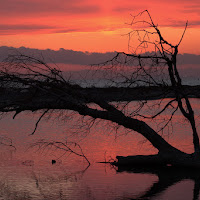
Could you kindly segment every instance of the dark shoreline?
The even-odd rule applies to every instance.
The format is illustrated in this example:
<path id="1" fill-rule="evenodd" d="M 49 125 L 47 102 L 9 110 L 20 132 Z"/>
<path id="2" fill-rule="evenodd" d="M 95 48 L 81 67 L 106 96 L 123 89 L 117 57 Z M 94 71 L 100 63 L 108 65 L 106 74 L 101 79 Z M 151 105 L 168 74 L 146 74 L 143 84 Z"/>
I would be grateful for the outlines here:
<path id="1" fill-rule="evenodd" d="M 94 96 L 98 97 L 103 100 L 105 100 L 109 102 L 114 101 L 127 101 L 148 100 L 155 100 L 165 98 L 173 98 L 175 97 L 175 93 L 172 87 L 170 86 L 159 87 L 155 86 L 151 86 L 149 87 L 145 87 L 125 88 L 118 88 L 114 87 L 106 88 L 90 88 L 80 89 L 80 93 L 81 92 L 86 95 Z M 180 89 L 190 98 L 200 98 L 200 85 L 196 86 L 191 86 L 185 85 Z"/>
<path id="2" fill-rule="evenodd" d="M 80 101 L 85 101 L 85 103 L 91 103 L 94 98 L 96 99 L 103 100 L 109 102 L 116 101 L 128 101 L 149 100 L 156 100 L 164 98 L 175 98 L 175 93 L 172 87 L 170 86 L 159 87 L 155 86 L 146 87 L 124 88 L 111 87 L 107 88 L 81 88 L 77 86 L 70 86 L 70 94 L 72 90 L 74 95 L 80 96 Z M 41 100 L 51 101 L 56 98 L 54 97 L 59 95 L 63 98 L 68 98 L 69 91 L 64 87 L 46 88 L 45 90 L 33 88 L 6 88 L 0 87 L 0 102 L 2 103 L 6 101 L 12 101 L 16 100 L 16 101 L 24 99 L 28 99 L 31 101 L 36 99 L 41 102 Z M 192 86 L 184 85 L 180 90 L 190 98 L 200 98 L 200 85 Z"/>

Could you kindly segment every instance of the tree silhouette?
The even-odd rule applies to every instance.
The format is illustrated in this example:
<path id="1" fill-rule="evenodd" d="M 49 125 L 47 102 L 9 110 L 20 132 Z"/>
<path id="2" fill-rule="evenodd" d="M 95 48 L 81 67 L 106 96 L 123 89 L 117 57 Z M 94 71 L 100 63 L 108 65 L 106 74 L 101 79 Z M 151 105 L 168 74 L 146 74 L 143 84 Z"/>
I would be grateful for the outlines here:
<path id="1" fill-rule="evenodd" d="M 113 164 L 120 165 L 142 164 L 163 165 L 170 164 L 174 166 L 199 167 L 200 163 L 199 155 L 200 151 L 199 139 L 196 128 L 194 113 L 189 98 L 191 94 L 183 84 L 177 68 L 177 59 L 178 49 L 183 39 L 187 26 L 187 22 L 184 31 L 178 43 L 174 45 L 167 41 L 163 36 L 147 10 L 146 10 L 135 16 L 130 24 L 131 27 L 137 25 L 138 29 L 134 29 L 128 34 L 129 38 L 129 47 L 130 53 L 119 52 L 111 59 L 94 67 L 93 72 L 99 71 L 104 72 L 108 79 L 116 84 L 119 87 L 112 90 L 120 91 L 121 96 L 112 92 L 108 95 L 112 88 L 103 89 L 93 88 L 84 88 L 79 85 L 74 84 L 65 78 L 61 71 L 48 65 L 44 62 L 38 59 L 28 56 L 19 54 L 10 56 L 2 63 L 0 74 L 2 96 L 0 104 L 0 110 L 2 113 L 11 112 L 15 112 L 14 118 L 20 113 L 24 111 L 34 111 L 42 110 L 43 112 L 37 123 L 33 135 L 38 124 L 42 118 L 53 110 L 71 110 L 83 116 L 90 116 L 91 118 L 88 124 L 89 127 L 98 119 L 108 120 L 119 126 L 135 131 L 143 136 L 158 150 L 158 155 L 142 156 L 117 157 L 118 161 Z M 179 150 L 171 145 L 156 131 L 144 120 L 148 119 L 156 119 L 166 112 L 171 112 L 169 119 L 167 119 L 161 129 L 162 130 L 170 123 L 174 115 L 178 109 L 191 125 L 194 149 L 194 153 L 188 154 Z M 149 99 L 161 99 L 156 104 L 159 109 L 156 113 L 145 115 L 142 112 Z M 134 100 L 143 93 L 147 93 L 138 99 L 139 104 L 131 110 L 126 108 L 130 101 L 122 102 L 130 92 L 132 96 L 128 98 Z M 138 37 L 137 41 L 138 45 L 133 49 L 131 41 L 134 35 Z M 149 46 L 153 46 L 154 52 L 150 52 L 145 51 Z M 148 20 L 141 20 L 139 19 L 146 14 Z M 163 104 L 163 99 L 167 99 L 167 103 Z M 96 107 L 91 106 L 92 102 Z"/>

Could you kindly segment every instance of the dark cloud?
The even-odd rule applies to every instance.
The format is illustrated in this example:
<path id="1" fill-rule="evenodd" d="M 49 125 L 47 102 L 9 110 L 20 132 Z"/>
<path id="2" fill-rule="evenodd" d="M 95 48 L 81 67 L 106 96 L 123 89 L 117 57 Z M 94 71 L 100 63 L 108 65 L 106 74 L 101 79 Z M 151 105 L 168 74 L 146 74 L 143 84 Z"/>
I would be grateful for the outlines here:
<path id="1" fill-rule="evenodd" d="M 29 33 L 29 32 L 31 33 L 39 31 L 43 31 L 54 32 L 51 30 L 55 30 L 61 28 L 61 27 L 46 25 L 41 25 L 31 24 L 27 25 L 21 24 L 0 24 L 0 35 L 13 35 L 21 33 Z"/>
<path id="2" fill-rule="evenodd" d="M 7 47 L 3 46 L 5 47 L 0 47 L 0 59 L 1 61 L 6 58 L 9 54 L 15 54 L 18 52 L 28 55 L 36 57 L 40 59 L 44 58 L 46 62 L 50 63 L 51 62 L 57 63 L 72 64 L 85 65 L 96 64 L 104 62 L 107 60 L 111 59 L 116 54 L 115 52 L 99 53 L 92 53 L 77 51 L 61 49 L 57 51 L 51 50 L 50 49 L 44 50 L 32 49 L 23 47 L 19 48 Z M 200 65 L 200 55 L 188 54 L 179 54 L 178 57 L 178 64 L 183 65 L 193 64 L 196 65 Z"/>
<path id="3" fill-rule="evenodd" d="M 40 1 L 36 0 L 27 1 L 23 0 L 7 0 L 3 2 L 2 1 L 0 8 L 0 15 L 13 16 L 21 16 L 34 15 L 38 18 L 37 14 L 43 15 L 50 14 L 56 14 L 54 13 L 61 14 L 66 14 L 64 15 L 71 14 L 69 15 L 78 14 L 85 14 L 98 12 L 100 9 L 98 6 L 92 5 L 83 4 L 84 1 L 78 0 L 69 1 L 59 0 L 44 0 Z"/>
<path id="4" fill-rule="evenodd" d="M 196 21 L 189 21 L 188 23 L 188 27 L 196 26 L 200 26 L 200 20 Z"/>
<path id="5" fill-rule="evenodd" d="M 200 7 L 195 7 L 193 8 L 189 8 L 182 10 L 182 12 L 192 14 L 192 13 L 196 13 L 200 15 Z"/>
<path id="6" fill-rule="evenodd" d="M 89 26 L 85 26 L 82 28 L 58 28 L 52 31 L 51 33 L 64 33 L 79 32 L 92 32 L 103 31 L 101 30 L 106 31 L 112 31 L 118 28 L 117 26 L 113 27 L 109 27 L 109 28 L 105 26 L 95 26 L 97 27 Z"/>
<path id="7" fill-rule="evenodd" d="M 183 7 L 185 8 L 181 10 L 181 12 L 186 13 L 192 14 L 193 13 L 194 14 L 195 13 L 200 15 L 200 1 L 196 2 L 193 2 L 192 0 L 191 4 L 190 4 L 186 6 Z"/>
<path id="8" fill-rule="evenodd" d="M 170 20 L 169 18 L 168 22 L 158 26 L 163 27 L 176 27 L 174 28 L 178 27 L 177 28 L 179 27 L 184 28 L 186 26 L 186 22 L 188 21 L 185 20 Z M 199 26 L 200 24 L 200 20 L 191 20 L 189 21 L 188 22 L 188 28 L 190 28 L 194 26 Z"/>
<path id="9" fill-rule="evenodd" d="M 36 30 L 47 29 L 52 29 L 59 28 L 55 26 L 43 25 L 35 25 L 31 24 L 33 25 L 16 24 L 12 25 L 14 24 L 0 24 L 0 30 L 33 30 L 38 29 Z"/>
<path id="10" fill-rule="evenodd" d="M 188 5 L 183 8 L 187 9 L 195 9 L 199 8 L 200 10 L 200 1 L 199 4 Z"/>
<path id="11" fill-rule="evenodd" d="M 61 49 L 57 51 L 51 50 L 50 49 L 44 50 L 32 49 L 23 47 L 19 48 L 8 47 L 2 46 L 4 47 L 0 47 L 0 61 L 1 61 L 6 58 L 9 54 L 15 54 L 18 52 L 28 55 L 36 57 L 40 59 L 44 58 L 47 63 L 50 62 L 58 63 L 71 64 L 87 65 L 100 63 L 112 58 L 115 54 L 114 52 L 106 53 L 92 53 L 77 51 Z"/>
<path id="12" fill-rule="evenodd" d="M 84 31 L 80 29 L 57 29 L 51 32 L 52 33 L 68 33 L 75 32 Z"/>
<path id="13" fill-rule="evenodd" d="M 83 32 L 103 30 L 106 27 L 97 27 L 92 29 L 91 27 L 85 27 L 81 29 L 79 28 L 65 28 L 65 26 L 58 26 L 44 25 L 28 24 L 30 25 L 18 24 L 0 24 L 0 35 L 13 35 L 21 33 L 37 32 L 38 31 L 45 33 L 47 32 L 51 34 L 54 33 L 66 33 L 79 32 Z M 114 30 L 112 29 L 106 29 L 109 30 Z"/>

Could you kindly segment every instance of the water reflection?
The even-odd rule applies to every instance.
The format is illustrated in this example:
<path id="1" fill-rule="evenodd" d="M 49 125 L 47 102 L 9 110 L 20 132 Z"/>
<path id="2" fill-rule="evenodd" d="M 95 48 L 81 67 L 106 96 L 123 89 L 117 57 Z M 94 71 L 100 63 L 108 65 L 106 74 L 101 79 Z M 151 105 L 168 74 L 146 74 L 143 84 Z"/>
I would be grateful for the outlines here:
<path id="1" fill-rule="evenodd" d="M 45 121 L 39 125 L 38 132 L 33 137 L 29 135 L 33 129 L 36 120 L 29 114 L 17 116 L 19 117 L 12 121 L 12 116 L 6 116 L 4 119 L 0 120 L 1 134 L 13 139 L 13 143 L 17 148 L 16 152 L 7 139 L 8 145 L 0 145 L 0 200 L 48 200 L 67 199 L 80 200 L 95 200 L 142 199 L 165 200 L 173 199 L 188 200 L 192 199 L 197 200 L 199 196 L 200 175 L 198 170 L 175 169 L 171 167 L 161 168 L 139 168 L 124 169 L 120 168 L 116 170 L 102 164 L 94 164 L 99 161 L 109 160 L 110 156 L 114 158 L 118 155 L 136 155 L 140 154 L 147 155 L 156 153 L 152 146 L 147 143 L 142 144 L 138 143 L 143 139 L 140 135 L 133 133 L 117 138 L 115 134 L 111 132 L 103 122 L 91 130 L 90 134 L 82 140 L 79 139 L 79 135 L 74 135 L 74 138 L 69 138 L 68 127 L 64 122 L 64 125 L 57 123 L 51 124 L 51 121 Z M 66 137 L 73 141 L 80 142 L 81 146 L 93 165 L 86 169 L 88 163 L 78 157 L 63 155 L 63 152 L 47 151 L 38 153 L 31 149 L 27 150 L 30 145 L 40 139 L 57 140 L 61 140 Z M 189 153 L 192 151 L 190 144 L 192 140 L 190 134 L 190 129 L 186 127 L 186 123 L 180 125 L 178 122 L 178 114 L 175 119 L 177 120 L 173 130 L 175 134 L 171 135 L 169 139 L 171 144 Z M 196 108 L 199 110 L 199 101 L 195 101 Z M 57 161 L 52 166 L 52 160 Z M 119 133 L 123 135 L 123 130 Z"/>
<path id="2" fill-rule="evenodd" d="M 186 168 L 188 169 L 174 167 L 170 166 L 156 168 L 156 167 L 127 167 L 120 166 L 115 170 L 119 173 L 125 172 L 128 173 L 150 174 L 156 175 L 158 177 L 158 181 L 157 181 L 147 190 L 142 194 L 136 198 L 126 198 L 126 197 L 123 199 L 133 199 L 131 200 L 138 199 L 154 199 L 162 193 L 164 192 L 170 187 L 187 179 L 193 181 L 194 183 L 193 196 L 192 200 L 198 200 L 199 198 L 200 184 L 200 173 L 199 169 L 192 169 Z"/>
<path id="3" fill-rule="evenodd" d="M 196 200 L 199 198 L 200 180 L 200 172 L 196 170 L 168 167 L 159 168 L 141 167 L 127 168 L 119 167 L 116 169 L 109 165 L 100 164 L 96 164 L 89 167 L 83 162 L 80 161 L 72 165 L 64 163 L 55 163 L 53 166 L 50 159 L 49 162 L 38 163 L 36 161 L 34 165 L 25 165 L 14 157 L 13 154 L 8 154 L 9 158 L 8 160 L 2 160 L 0 163 L 0 199 L 7 200 L 58 200 L 67 200 L 71 199 L 76 200 L 94 200 L 107 199 L 111 200 L 120 199 L 157 199 L 161 200 L 172 199 L 179 199 Z M 191 180 L 187 182 L 179 188 L 177 188 L 177 184 L 184 183 L 185 180 Z M 178 196 L 180 191 L 183 193 L 183 198 Z M 193 180 L 194 184 L 194 188 L 191 188 L 191 183 Z M 168 191 L 172 192 L 170 195 Z M 174 193 L 173 188 L 175 188 Z"/>
<path id="4" fill-rule="evenodd" d="M 48 200 L 80 199 L 81 196 L 87 197 L 87 194 L 83 194 L 80 189 L 84 190 L 82 184 L 82 180 L 84 175 L 88 168 L 88 167 L 81 169 L 81 165 L 78 170 L 76 166 L 75 166 L 73 171 L 70 166 L 64 166 L 60 164 L 55 164 L 53 167 L 50 162 L 45 164 L 39 165 L 27 165 L 23 164 L 27 161 L 22 162 L 18 160 L 12 159 L 14 160 L 1 161 L 0 166 L 0 199 L 5 200 Z"/>
<path id="5" fill-rule="evenodd" d="M 59 175 L 51 174 L 46 175 L 33 171 L 32 172 L 32 177 L 35 181 L 35 186 L 37 189 L 39 193 L 38 197 L 40 196 L 41 199 L 78 199 L 81 197 L 81 193 L 79 197 L 79 185 L 88 167 L 84 169 L 79 171 L 71 172 L 68 171 L 63 169 L 63 173 Z"/>

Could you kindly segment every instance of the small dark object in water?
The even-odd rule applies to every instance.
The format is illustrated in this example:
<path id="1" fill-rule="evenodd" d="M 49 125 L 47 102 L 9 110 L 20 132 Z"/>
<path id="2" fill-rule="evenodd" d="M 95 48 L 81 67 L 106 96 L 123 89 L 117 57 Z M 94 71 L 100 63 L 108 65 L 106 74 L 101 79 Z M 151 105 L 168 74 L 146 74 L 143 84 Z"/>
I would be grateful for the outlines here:
<path id="1" fill-rule="evenodd" d="M 52 165 L 56 163 L 56 160 L 52 160 Z"/>

